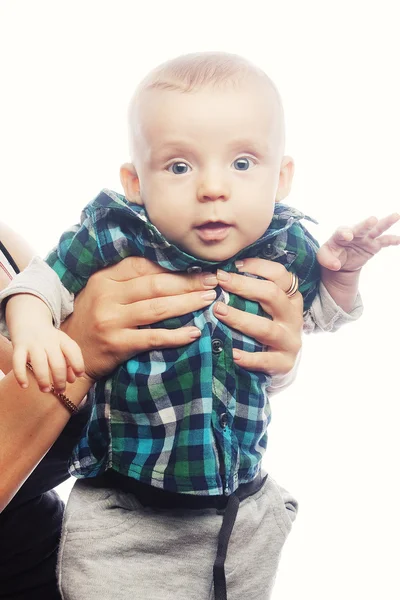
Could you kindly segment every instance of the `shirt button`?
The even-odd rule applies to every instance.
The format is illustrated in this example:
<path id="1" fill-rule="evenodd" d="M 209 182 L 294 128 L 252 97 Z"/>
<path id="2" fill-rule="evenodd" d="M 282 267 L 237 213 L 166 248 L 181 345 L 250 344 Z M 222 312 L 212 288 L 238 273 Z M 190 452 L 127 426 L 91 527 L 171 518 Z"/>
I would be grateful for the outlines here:
<path id="1" fill-rule="evenodd" d="M 214 354 L 218 354 L 222 352 L 223 350 L 223 344 L 221 340 L 219 339 L 213 339 L 212 342 L 212 351 Z"/>
<path id="2" fill-rule="evenodd" d="M 222 413 L 219 418 L 219 422 L 221 427 L 224 429 L 225 429 L 228 423 L 228 417 L 227 413 Z"/>
<path id="3" fill-rule="evenodd" d="M 262 252 L 263 257 L 267 258 L 272 257 L 272 256 L 274 253 L 274 249 L 272 244 L 270 243 L 268 243 L 265 247 Z"/>
<path id="4" fill-rule="evenodd" d="M 200 266 L 194 266 L 187 268 L 187 273 L 190 274 L 194 273 L 194 274 L 203 272 L 202 271 L 202 267 Z"/>

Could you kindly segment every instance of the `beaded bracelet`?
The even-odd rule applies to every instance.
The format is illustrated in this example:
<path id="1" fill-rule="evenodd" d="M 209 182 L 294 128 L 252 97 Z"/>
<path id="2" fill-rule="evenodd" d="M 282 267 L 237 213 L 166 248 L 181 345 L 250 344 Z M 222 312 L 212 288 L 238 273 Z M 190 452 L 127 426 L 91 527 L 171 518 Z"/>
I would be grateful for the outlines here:
<path id="1" fill-rule="evenodd" d="M 61 402 L 64 406 L 72 415 L 77 413 L 79 410 L 77 406 L 64 394 L 56 391 L 53 384 L 51 384 L 50 389 L 50 390 Z M 34 373 L 34 370 L 31 364 L 29 362 L 25 364 L 31 372 Z"/>

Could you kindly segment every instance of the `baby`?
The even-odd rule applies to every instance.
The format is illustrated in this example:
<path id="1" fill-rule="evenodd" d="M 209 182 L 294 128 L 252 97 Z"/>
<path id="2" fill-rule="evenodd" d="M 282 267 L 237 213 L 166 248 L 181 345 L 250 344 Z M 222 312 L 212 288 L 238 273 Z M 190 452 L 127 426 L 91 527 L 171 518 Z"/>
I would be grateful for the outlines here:
<path id="1" fill-rule="evenodd" d="M 49 371 L 58 393 L 64 389 L 66 369 L 70 382 L 85 369 L 79 349 L 55 326 L 72 311 L 72 294 L 78 294 L 93 272 L 131 255 L 144 256 L 172 271 L 204 272 L 211 288 L 234 272 L 263 277 L 263 271 L 248 258 L 263 258 L 280 263 L 287 294 L 303 293 L 306 329 L 333 330 L 360 315 L 360 301 L 356 301 L 360 268 L 382 247 L 399 244 L 400 237 L 381 234 L 400 218 L 396 213 L 379 221 L 371 217 L 353 228 L 340 228 L 321 249 L 300 222 L 306 215 L 282 203 L 290 190 L 294 167 L 292 159 L 284 154 L 285 137 L 282 105 L 277 90 L 265 73 L 240 57 L 219 52 L 181 56 L 154 69 L 140 85 L 129 107 L 129 134 L 132 162 L 120 169 L 125 196 L 105 189 L 83 211 L 81 224 L 64 233 L 57 248 L 47 257 L 47 265 L 38 259 L 0 297 L 7 298 L 7 323 L 14 346 L 14 371 L 20 384 L 27 386 L 25 368 L 28 360 L 43 389 L 50 390 Z M 274 384 L 269 375 L 240 367 L 240 353 L 266 351 L 261 343 L 223 325 L 209 307 L 217 301 L 266 318 L 259 304 L 225 292 L 219 286 L 206 293 L 204 310 L 162 323 L 166 327 L 192 326 L 193 343 L 180 349 L 146 352 L 130 359 L 111 376 L 95 385 L 92 416 L 71 461 L 71 473 L 82 480 L 74 486 L 67 509 L 60 552 L 60 585 L 65 598 L 113 598 L 118 588 L 118 598 L 211 598 L 213 570 L 215 598 L 226 598 L 226 581 L 230 598 L 269 598 L 282 546 L 296 512 L 296 502 L 269 477 L 261 476 L 261 461 L 265 451 L 270 413 L 268 394 Z M 230 548 L 226 580 L 224 566 L 229 538 Z"/>

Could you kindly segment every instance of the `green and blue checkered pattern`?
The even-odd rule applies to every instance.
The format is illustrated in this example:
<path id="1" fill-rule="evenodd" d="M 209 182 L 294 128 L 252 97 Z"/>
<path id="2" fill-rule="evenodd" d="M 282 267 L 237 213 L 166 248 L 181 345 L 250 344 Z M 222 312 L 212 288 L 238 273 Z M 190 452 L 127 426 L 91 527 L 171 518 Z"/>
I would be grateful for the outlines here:
<path id="1" fill-rule="evenodd" d="M 123 364 L 110 376 L 98 382 L 91 393 L 94 401 L 90 420 L 72 458 L 71 471 L 75 477 L 93 477 L 110 468 L 148 484 L 174 492 L 204 495 L 230 494 L 241 484 L 252 480 L 258 472 L 267 443 L 267 427 L 270 420 L 270 408 L 267 392 L 271 377 L 262 373 L 246 371 L 232 361 L 233 348 L 253 352 L 262 351 L 262 346 L 256 341 L 228 328 L 214 317 L 211 306 L 203 310 L 158 323 L 153 326 L 171 328 L 194 325 L 202 331 L 201 337 L 186 347 L 141 353 Z M 270 227 L 261 238 L 224 263 L 215 263 L 194 258 L 168 242 L 148 220 L 144 208 L 131 204 L 122 196 L 109 190 L 104 190 L 83 210 L 81 223 L 64 233 L 57 248 L 48 255 L 47 262 L 56 271 L 65 287 L 76 294 L 83 288 L 91 274 L 128 256 L 143 256 L 171 271 L 185 272 L 196 267 L 205 271 L 215 271 L 217 267 L 236 273 L 235 261 L 246 257 L 260 257 L 279 262 L 298 275 L 306 311 L 310 306 L 318 290 L 320 272 L 316 259 L 317 243 L 300 222 L 306 215 L 281 203 L 277 203 Z M 217 286 L 217 299 L 252 314 L 265 315 L 258 304 L 225 292 Z"/>

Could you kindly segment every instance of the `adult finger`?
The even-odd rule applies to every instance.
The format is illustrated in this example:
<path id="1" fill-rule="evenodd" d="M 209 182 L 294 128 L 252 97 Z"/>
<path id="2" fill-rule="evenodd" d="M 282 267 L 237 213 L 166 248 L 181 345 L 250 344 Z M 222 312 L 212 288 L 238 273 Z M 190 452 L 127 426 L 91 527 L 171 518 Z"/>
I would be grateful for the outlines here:
<path id="1" fill-rule="evenodd" d="M 291 285 L 292 279 L 291 275 L 284 266 L 276 262 L 258 258 L 251 258 L 245 260 L 236 262 L 236 266 L 240 272 L 244 272 L 262 277 L 264 279 L 274 282 L 278 287 L 284 291 L 288 290 Z"/>
<path id="2" fill-rule="evenodd" d="M 112 297 L 114 302 L 120 304 L 127 304 L 146 299 L 162 296 L 185 294 L 192 291 L 212 289 L 218 282 L 214 274 L 209 273 L 195 274 L 187 274 L 168 272 L 144 259 L 140 259 L 142 262 L 128 265 L 122 270 L 122 265 L 132 259 L 140 260 L 136 257 L 130 257 L 120 263 L 97 272 L 91 276 L 85 289 L 81 291 L 81 296 L 90 294 L 94 297 Z M 139 263 L 140 268 L 136 268 Z"/>
<path id="3" fill-rule="evenodd" d="M 282 321 L 291 320 L 290 315 L 294 312 L 292 304 L 296 305 L 298 311 L 299 302 L 303 302 L 301 294 L 297 292 L 293 297 L 289 299 L 283 290 L 272 281 L 262 280 L 252 278 L 232 273 L 229 273 L 230 277 L 228 281 L 220 281 L 220 285 L 224 289 L 237 295 L 254 301 L 260 304 L 265 312 L 271 315 L 274 319 L 278 319 Z M 291 278 L 290 273 L 286 272 L 289 277 L 291 283 Z M 288 319 L 288 311 L 291 312 Z"/>
<path id="4" fill-rule="evenodd" d="M 201 336 L 201 331 L 194 327 L 184 327 L 173 330 L 151 328 L 147 329 L 141 329 L 133 331 L 125 330 L 119 344 L 121 351 L 127 352 L 132 352 L 132 356 L 141 352 L 172 347 L 179 347 L 191 343 Z"/>
<path id="5" fill-rule="evenodd" d="M 222 302 L 217 302 L 213 308 L 214 313 L 217 317 L 221 321 L 231 328 L 237 330 L 246 335 L 257 340 L 264 345 L 282 350 L 298 351 L 300 346 L 292 331 L 285 328 L 277 322 L 262 316 L 252 315 L 240 310 L 229 306 Z"/>
<path id="6" fill-rule="evenodd" d="M 194 327 L 183 327 L 175 330 L 159 329 L 126 329 L 115 332 L 115 335 L 109 335 L 102 346 L 102 351 L 94 354 L 89 347 L 87 354 L 84 347 L 83 348 L 87 375 L 94 380 L 107 374 L 118 365 L 139 353 L 151 350 L 167 348 L 181 347 L 191 343 L 201 335 L 201 331 Z"/>
<path id="7" fill-rule="evenodd" d="M 149 284 L 153 286 L 157 284 L 156 293 L 160 295 L 168 295 L 168 291 L 165 291 L 166 283 L 170 283 L 172 294 L 183 293 L 217 286 L 216 274 L 208 273 L 197 274 L 179 273 L 167 270 L 152 262 L 147 259 L 140 257 L 128 257 L 116 264 L 101 270 L 92 277 L 107 278 L 118 283 L 131 282 L 132 279 L 141 278 L 141 284 Z M 181 291 L 183 282 L 186 286 Z M 174 284 L 177 288 L 174 292 Z M 144 297 L 155 297 L 154 295 Z M 163 275 L 160 279 L 159 275 Z"/>
<path id="8" fill-rule="evenodd" d="M 127 281 L 146 275 L 168 272 L 159 265 L 145 258 L 141 257 L 129 256 L 116 264 L 105 268 L 98 272 L 99 276 L 104 276 L 114 281 L 120 282 Z"/>
<path id="9" fill-rule="evenodd" d="M 182 295 L 162 297 L 140 301 L 133 304 L 127 304 L 121 307 L 118 317 L 118 325 L 121 327 L 128 327 L 148 325 L 170 318 L 176 317 L 190 313 L 203 308 L 209 305 L 215 300 L 216 296 L 215 289 L 202 292 L 193 292 Z"/>
<path id="10" fill-rule="evenodd" d="M 207 290 L 215 288 L 218 283 L 216 275 L 211 273 L 193 274 L 181 274 L 168 272 L 142 276 L 140 281 L 128 281 L 122 282 L 119 286 L 117 298 L 121 304 L 127 304 L 143 300 L 161 297 L 183 295 L 195 291 Z"/>
<path id="11" fill-rule="evenodd" d="M 247 370 L 254 371 L 258 371 L 272 375 L 285 374 L 292 370 L 295 364 L 297 354 L 289 354 L 285 352 L 268 351 L 252 353 L 234 349 L 234 363 Z"/>

